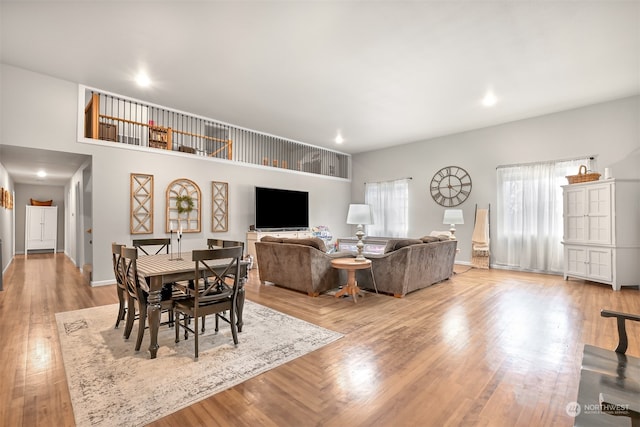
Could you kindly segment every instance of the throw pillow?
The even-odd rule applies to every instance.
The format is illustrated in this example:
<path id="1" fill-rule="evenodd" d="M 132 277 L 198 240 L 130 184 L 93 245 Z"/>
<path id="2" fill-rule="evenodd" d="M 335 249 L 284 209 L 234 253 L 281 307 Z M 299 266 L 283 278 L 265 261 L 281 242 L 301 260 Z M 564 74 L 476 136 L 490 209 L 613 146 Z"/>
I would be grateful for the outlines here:
<path id="1" fill-rule="evenodd" d="M 387 243 L 384 252 L 385 253 L 391 252 L 402 248 L 408 246 L 416 244 L 423 244 L 422 240 L 416 239 L 390 239 Z"/>
<path id="2" fill-rule="evenodd" d="M 424 243 L 430 243 L 440 241 L 440 240 L 438 237 L 434 236 L 424 236 L 419 239 Z"/>

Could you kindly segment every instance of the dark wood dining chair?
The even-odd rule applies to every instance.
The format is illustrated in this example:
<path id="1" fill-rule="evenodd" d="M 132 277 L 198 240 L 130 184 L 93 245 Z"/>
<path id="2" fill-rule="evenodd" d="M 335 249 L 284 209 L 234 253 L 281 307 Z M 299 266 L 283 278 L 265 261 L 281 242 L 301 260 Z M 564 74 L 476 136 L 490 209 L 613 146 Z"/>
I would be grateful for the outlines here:
<path id="1" fill-rule="evenodd" d="M 234 344 L 238 345 L 236 312 L 239 282 L 240 262 L 242 258 L 242 247 L 237 246 L 226 248 L 207 250 L 194 250 L 191 255 L 195 263 L 194 281 L 195 287 L 179 283 L 175 286 L 182 288 L 182 291 L 189 295 L 187 298 L 176 300 L 174 306 L 176 343 L 179 343 L 179 329 L 183 327 L 185 341 L 190 331 L 194 335 L 195 345 L 195 359 L 198 360 L 199 346 L 198 318 L 215 313 L 215 332 L 219 330 L 219 318 L 230 324 Z M 216 265 L 223 260 L 227 261 L 223 265 L 223 271 L 218 273 L 220 266 Z M 193 319 L 193 329 L 190 325 L 189 319 Z M 227 278 L 233 276 L 232 283 Z M 222 313 L 229 311 L 228 317 Z"/>
<path id="2" fill-rule="evenodd" d="M 242 316 L 244 301 L 243 295 L 245 291 L 244 286 L 248 278 L 247 277 L 248 272 L 246 268 L 242 268 L 238 293 L 239 294 L 237 312 L 238 326 L 237 324 L 238 332 L 242 332 L 243 323 Z M 244 255 L 244 242 L 240 241 L 217 239 L 207 239 L 207 245 L 209 249 L 234 247 L 239 246 L 242 248 L 242 252 Z M 203 320 L 202 330 L 204 333 L 204 322 Z M 231 274 L 227 276 L 233 279 Z"/>
<path id="3" fill-rule="evenodd" d="M 120 321 L 125 319 L 127 307 L 127 291 L 126 282 L 123 271 L 123 267 L 121 257 L 121 248 L 126 245 L 116 243 L 112 243 L 112 258 L 114 274 L 116 281 L 116 288 L 119 304 L 118 316 L 115 324 L 115 328 L 119 328 Z"/>
<path id="4" fill-rule="evenodd" d="M 146 327 L 148 294 L 142 284 L 143 279 L 138 275 L 137 263 L 138 253 L 136 248 L 122 247 L 121 252 L 123 269 L 128 295 L 128 306 L 126 324 L 124 336 L 128 339 L 132 330 L 134 321 L 138 318 L 138 332 L 136 341 L 135 350 L 139 352 Z M 176 290 L 174 294 L 170 295 L 163 293 L 160 305 L 160 309 L 167 312 L 169 316 L 168 321 L 160 324 L 168 324 L 173 327 L 173 308 L 174 298 L 177 298 L 181 292 Z"/>
<path id="5" fill-rule="evenodd" d="M 132 242 L 134 247 L 138 249 L 142 254 L 146 255 L 155 254 L 160 254 L 164 250 L 168 255 L 171 242 L 170 238 L 152 238 L 150 239 L 134 239 Z"/>

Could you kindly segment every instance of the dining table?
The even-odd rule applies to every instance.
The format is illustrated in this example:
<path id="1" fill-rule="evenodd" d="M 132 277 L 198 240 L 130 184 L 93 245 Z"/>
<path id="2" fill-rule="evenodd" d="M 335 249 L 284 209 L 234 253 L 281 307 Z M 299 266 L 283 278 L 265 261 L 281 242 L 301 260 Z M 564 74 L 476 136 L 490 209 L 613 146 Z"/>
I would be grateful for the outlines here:
<path id="1" fill-rule="evenodd" d="M 184 252 L 179 254 L 173 253 L 140 256 L 137 260 L 138 274 L 146 280 L 141 280 L 141 287 L 147 286 L 148 298 L 148 308 L 147 312 L 150 334 L 150 343 L 149 350 L 151 359 L 156 358 L 158 349 L 158 334 L 160 323 L 161 305 L 161 292 L 164 285 L 195 278 L 195 263 L 192 259 L 192 252 Z M 246 281 L 248 261 L 241 259 L 240 268 L 239 287 L 236 307 L 238 332 L 242 332 L 243 323 L 242 317 L 245 296 L 244 285 Z M 218 273 L 223 273 L 229 261 L 223 259 L 211 263 L 210 266 Z M 204 268 L 201 272 L 207 272 Z"/>

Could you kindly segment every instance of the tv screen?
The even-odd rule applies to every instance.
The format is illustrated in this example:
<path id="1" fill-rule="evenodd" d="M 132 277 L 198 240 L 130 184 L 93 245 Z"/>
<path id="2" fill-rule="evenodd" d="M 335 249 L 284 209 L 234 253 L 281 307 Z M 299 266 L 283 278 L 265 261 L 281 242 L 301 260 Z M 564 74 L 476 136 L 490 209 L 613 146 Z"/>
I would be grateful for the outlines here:
<path id="1" fill-rule="evenodd" d="M 308 192 L 260 187 L 255 187 L 255 227 L 258 230 L 275 229 L 304 229 L 309 227 Z"/>

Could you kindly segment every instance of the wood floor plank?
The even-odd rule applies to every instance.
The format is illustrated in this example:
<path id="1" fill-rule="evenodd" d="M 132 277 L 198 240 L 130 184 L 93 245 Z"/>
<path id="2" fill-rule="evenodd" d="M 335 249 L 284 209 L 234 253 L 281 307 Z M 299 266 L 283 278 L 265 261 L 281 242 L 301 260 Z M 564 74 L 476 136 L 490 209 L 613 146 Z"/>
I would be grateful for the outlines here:
<path id="1" fill-rule="evenodd" d="M 257 270 L 250 271 L 250 279 L 245 287 L 247 299 L 346 335 L 342 339 L 157 421 L 151 426 L 290 426 L 519 426 L 571 426 L 574 420 L 565 412 L 566 404 L 576 400 L 582 351 L 585 343 L 612 349 L 617 345 L 615 321 L 599 317 L 601 308 L 640 314 L 640 292 L 634 288 L 613 292 L 609 286 L 577 280 L 565 281 L 559 276 L 492 270 L 482 270 L 456 266 L 460 272 L 447 281 L 410 294 L 401 299 L 368 292 L 354 304 L 351 298 L 335 298 L 329 294 L 314 298 L 276 286 L 260 284 Z M 4 291 L 0 293 L 0 342 L 4 343 L 0 357 L 0 422 L 8 426 L 75 425 L 55 322 L 56 312 L 117 303 L 115 286 L 89 287 L 76 267 L 62 254 L 36 254 L 16 257 L 4 276 Z M 627 326 L 630 339 L 629 354 L 640 356 L 640 325 L 631 324 Z"/>

